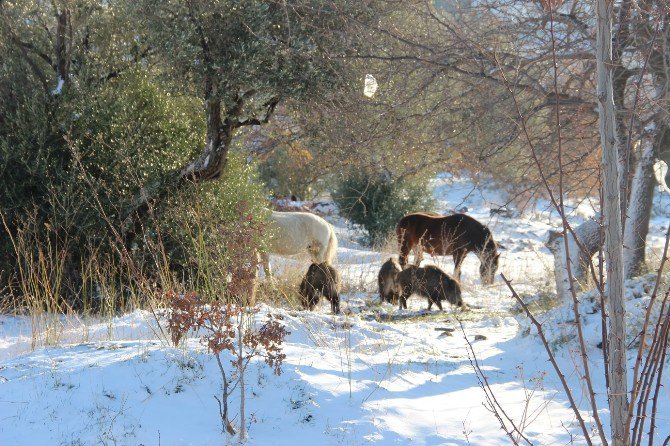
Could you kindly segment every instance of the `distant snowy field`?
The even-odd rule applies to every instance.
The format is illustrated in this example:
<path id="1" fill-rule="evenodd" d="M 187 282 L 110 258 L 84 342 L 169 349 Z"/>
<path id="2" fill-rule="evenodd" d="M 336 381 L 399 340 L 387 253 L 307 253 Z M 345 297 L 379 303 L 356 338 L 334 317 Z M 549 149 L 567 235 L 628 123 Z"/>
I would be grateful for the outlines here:
<path id="1" fill-rule="evenodd" d="M 484 405 L 485 397 L 470 362 L 465 335 L 469 340 L 499 402 L 536 445 L 583 444 L 578 425 L 537 336 L 519 312 L 500 278 L 488 288 L 480 284 L 477 258 L 471 254 L 463 264 L 463 299 L 475 309 L 465 313 L 447 306 L 444 312 L 425 313 L 426 300 L 413 297 L 407 310 L 377 304 L 376 275 L 381 264 L 394 252 L 371 251 L 360 243 L 362 233 L 335 214 L 327 218 L 335 225 L 339 241 L 337 266 L 344 276 L 343 315 L 332 316 L 326 301 L 314 313 L 263 306 L 261 311 L 281 314 L 291 333 L 285 345 L 286 358 L 281 377 L 274 376 L 263 363 L 253 364 L 248 374 L 247 415 L 251 445 L 505 445 L 511 443 Z M 185 347 L 175 348 L 163 340 L 152 314 L 140 311 L 111 320 L 63 320 L 59 347 L 43 347 L 40 339 L 32 352 L 31 321 L 0 315 L 0 445 L 219 445 L 236 442 L 221 432 L 217 404 L 213 396 L 220 394 L 220 380 L 216 363 L 196 338 L 189 339 Z M 548 229 L 558 229 L 558 218 L 541 203 L 517 218 L 491 217 L 488 210 L 508 201 L 498 191 L 475 185 L 472 180 L 443 175 L 432 181 L 438 212 L 447 213 L 467 206 L 468 213 L 491 227 L 494 235 L 504 246 L 500 268 L 523 296 L 546 295 L 553 290 L 553 259 L 544 245 Z M 563 306 L 544 314 L 550 342 L 582 409 L 587 409 L 587 399 L 573 365 L 577 362 L 570 314 Z M 592 293 L 583 297 L 585 331 L 601 418 L 607 423 L 608 413 L 602 373 L 602 351 L 598 349 L 600 316 L 588 303 Z M 633 333 L 648 300 L 652 278 L 648 276 L 628 283 L 629 324 Z M 659 251 L 670 213 L 670 198 L 657 194 L 649 244 Z M 666 376 L 661 398 L 656 442 L 661 445 L 670 432 L 670 380 Z M 278 275 L 290 269 L 306 270 L 307 262 L 272 257 Z M 452 259 L 424 257 L 426 262 L 436 262 L 451 274 Z M 574 211 L 576 222 L 587 213 L 580 207 Z M 238 413 L 234 394 L 231 399 L 233 418 Z"/>

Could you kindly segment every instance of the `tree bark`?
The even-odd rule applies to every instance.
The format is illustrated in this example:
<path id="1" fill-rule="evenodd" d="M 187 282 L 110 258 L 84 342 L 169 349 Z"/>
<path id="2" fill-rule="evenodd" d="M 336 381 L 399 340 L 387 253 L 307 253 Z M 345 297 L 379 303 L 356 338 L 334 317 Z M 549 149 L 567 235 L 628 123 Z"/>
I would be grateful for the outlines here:
<path id="1" fill-rule="evenodd" d="M 605 228 L 605 258 L 607 266 L 607 280 L 606 295 L 609 305 L 609 324 L 610 386 L 608 390 L 610 413 L 610 420 L 613 446 L 626 446 L 629 442 L 626 425 L 628 402 L 625 333 L 624 281 L 621 200 L 619 153 L 613 93 L 612 64 L 612 24 L 613 0 L 596 0 L 597 24 L 596 62 L 597 72 L 597 91 L 602 152 L 603 200 L 602 204 Z"/>
<path id="2" fill-rule="evenodd" d="M 229 387 L 229 383 L 228 378 L 225 372 L 219 353 L 215 353 L 216 360 L 222 377 L 222 401 L 220 401 L 221 406 L 221 413 L 222 425 L 225 430 L 231 435 L 237 434 L 234 428 L 228 417 L 228 409 Z"/>
<path id="3" fill-rule="evenodd" d="M 656 158 L 662 158 L 667 162 L 670 157 L 670 127 L 666 124 L 669 116 L 667 110 L 662 106 L 656 108 L 651 126 L 646 129 L 650 134 L 644 139 L 643 146 L 637 168 L 631 184 L 631 192 L 624 230 L 625 277 L 630 278 L 640 273 L 645 261 L 646 238 L 648 234 L 650 216 L 653 203 L 654 183 L 653 165 Z M 668 87 L 667 58 L 662 45 L 655 45 L 657 38 L 657 31 L 652 33 L 652 28 L 646 19 L 647 24 L 638 27 L 639 44 L 649 49 L 648 63 L 655 92 L 655 104 L 662 104 L 666 102 Z"/>
<path id="4" fill-rule="evenodd" d="M 630 278 L 640 274 L 645 263 L 646 238 L 649 231 L 649 225 L 654 189 L 655 180 L 653 170 L 656 157 L 656 141 L 647 140 L 644 144 L 641 156 L 638 162 L 631 186 L 631 191 L 624 232 L 624 246 L 623 250 L 625 278 Z"/>
<path id="5" fill-rule="evenodd" d="M 70 56 L 72 44 L 72 31 L 70 17 L 71 15 L 68 9 L 55 12 L 57 21 L 54 49 L 56 57 L 55 66 L 59 84 L 54 91 L 57 91 L 65 84 L 69 82 L 70 60 Z"/>
<path id="6" fill-rule="evenodd" d="M 628 114 L 625 106 L 626 88 L 632 73 L 624 64 L 623 57 L 631 41 L 630 32 L 630 13 L 632 6 L 632 0 L 622 0 L 618 12 L 612 47 L 612 80 L 613 98 L 616 116 L 615 122 L 619 143 L 618 149 L 620 176 L 619 180 L 621 209 L 627 209 L 629 192 L 629 179 L 631 152 L 631 144 L 628 125 L 629 115 L 633 110 Z M 625 219 L 623 222 L 625 227 Z"/>
<path id="7" fill-rule="evenodd" d="M 655 105 L 654 116 L 654 124 L 660 128 L 657 134 L 659 139 L 656 148 L 657 157 L 658 157 L 670 165 L 670 128 L 667 124 L 659 125 L 659 123 L 665 123 L 670 122 L 670 112 L 667 108 L 668 92 L 670 87 L 669 82 L 668 63 L 669 65 L 667 50 L 670 38 L 668 35 L 667 29 L 661 33 L 661 37 L 658 39 L 656 33 L 652 32 L 650 24 L 646 23 L 640 26 L 641 31 L 638 33 L 641 41 L 650 48 L 649 62 L 650 72 L 652 76 L 653 84 L 655 95 L 653 103 Z M 666 175 L 666 183 L 670 185 L 670 170 Z M 666 23 L 665 14 L 660 19 L 662 23 Z"/>

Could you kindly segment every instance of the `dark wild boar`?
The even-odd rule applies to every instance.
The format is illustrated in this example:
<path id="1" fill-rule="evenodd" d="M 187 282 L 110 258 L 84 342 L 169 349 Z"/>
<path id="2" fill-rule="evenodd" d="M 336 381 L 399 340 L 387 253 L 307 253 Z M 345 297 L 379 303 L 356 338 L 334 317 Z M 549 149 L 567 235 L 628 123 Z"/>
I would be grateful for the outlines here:
<path id="1" fill-rule="evenodd" d="M 300 285 L 300 294 L 302 298 L 303 307 L 311 311 L 318 304 L 321 294 L 331 302 L 331 309 L 335 315 L 340 313 L 339 297 L 340 279 L 338 272 L 330 265 L 325 263 L 312 263 L 307 272 Z"/>
<path id="2" fill-rule="evenodd" d="M 380 298 L 380 303 L 389 302 L 387 303 L 397 304 L 399 300 L 399 294 L 398 289 L 395 284 L 397 274 L 401 272 L 402 269 L 397 261 L 392 256 L 382 265 L 378 275 L 378 283 Z"/>
<path id="3" fill-rule="evenodd" d="M 441 311 L 442 309 L 441 300 L 446 300 L 450 303 L 464 309 L 465 307 L 461 295 L 461 291 L 459 283 L 438 267 L 431 265 L 423 267 L 419 267 L 415 265 L 409 265 L 397 275 L 396 280 L 397 291 L 400 295 L 400 308 L 407 308 L 407 299 L 411 294 L 416 294 L 428 298 L 428 309 L 430 311 L 434 302 Z"/>

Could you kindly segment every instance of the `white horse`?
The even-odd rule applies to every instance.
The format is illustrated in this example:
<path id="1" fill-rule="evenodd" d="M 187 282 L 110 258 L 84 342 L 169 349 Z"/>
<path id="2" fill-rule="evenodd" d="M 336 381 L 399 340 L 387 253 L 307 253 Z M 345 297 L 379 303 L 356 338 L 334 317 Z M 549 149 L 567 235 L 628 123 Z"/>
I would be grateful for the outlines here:
<path id="1" fill-rule="evenodd" d="M 272 235 L 269 245 L 269 251 L 262 254 L 263 265 L 267 275 L 271 278 L 271 271 L 269 263 L 269 254 L 286 255 L 291 255 L 308 252 L 314 263 L 324 263 L 332 264 L 336 254 L 337 246 L 337 239 L 333 227 L 321 217 L 307 212 L 284 212 L 272 211 L 270 218 L 270 230 Z"/>

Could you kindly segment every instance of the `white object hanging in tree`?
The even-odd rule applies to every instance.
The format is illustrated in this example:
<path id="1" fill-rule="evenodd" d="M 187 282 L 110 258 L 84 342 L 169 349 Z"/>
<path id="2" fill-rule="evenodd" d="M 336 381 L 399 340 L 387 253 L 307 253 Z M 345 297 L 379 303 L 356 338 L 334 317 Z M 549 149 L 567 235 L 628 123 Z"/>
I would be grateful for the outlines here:
<path id="1" fill-rule="evenodd" d="M 366 74 L 364 84 L 364 90 L 363 94 L 367 97 L 371 98 L 374 95 L 378 88 L 378 84 L 375 78 L 370 74 Z"/>

